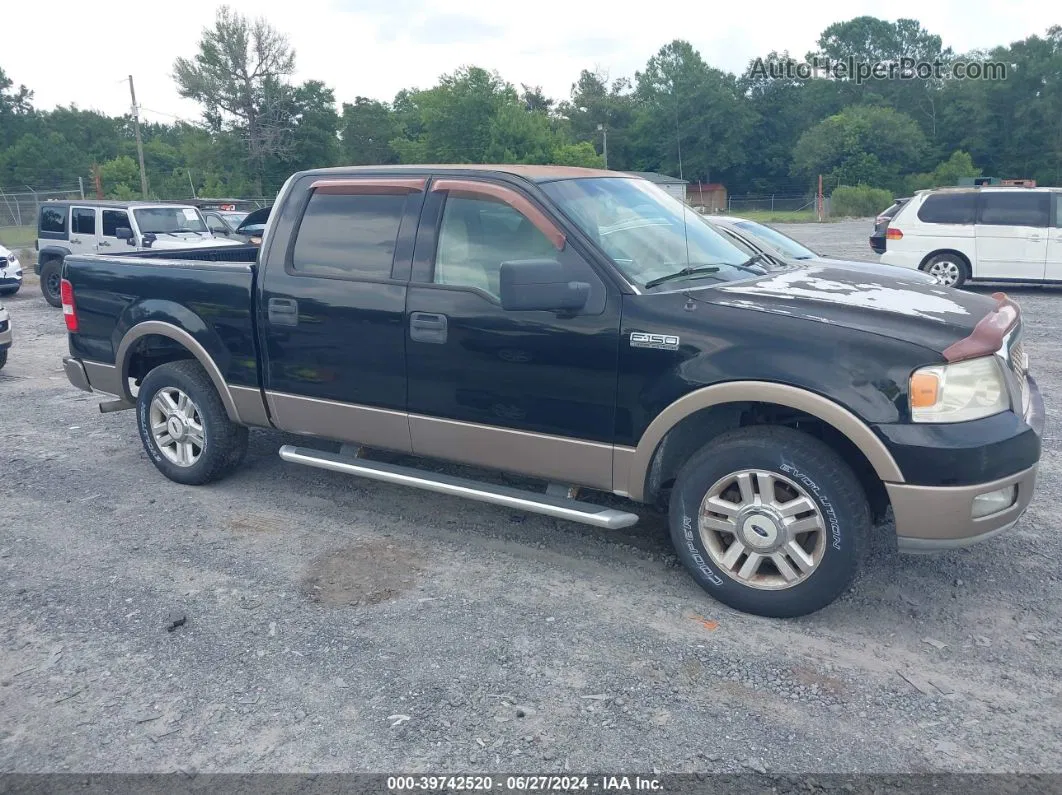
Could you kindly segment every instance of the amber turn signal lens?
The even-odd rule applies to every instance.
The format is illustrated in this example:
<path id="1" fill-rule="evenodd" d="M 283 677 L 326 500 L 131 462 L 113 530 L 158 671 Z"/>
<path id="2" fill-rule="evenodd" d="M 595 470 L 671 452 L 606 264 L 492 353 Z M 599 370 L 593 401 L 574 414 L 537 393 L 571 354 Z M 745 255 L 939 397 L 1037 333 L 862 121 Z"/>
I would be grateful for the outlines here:
<path id="1" fill-rule="evenodd" d="M 927 373 L 916 373 L 911 379 L 910 392 L 911 406 L 917 408 L 926 408 L 935 405 L 938 399 L 939 389 L 939 379 L 935 374 Z"/>

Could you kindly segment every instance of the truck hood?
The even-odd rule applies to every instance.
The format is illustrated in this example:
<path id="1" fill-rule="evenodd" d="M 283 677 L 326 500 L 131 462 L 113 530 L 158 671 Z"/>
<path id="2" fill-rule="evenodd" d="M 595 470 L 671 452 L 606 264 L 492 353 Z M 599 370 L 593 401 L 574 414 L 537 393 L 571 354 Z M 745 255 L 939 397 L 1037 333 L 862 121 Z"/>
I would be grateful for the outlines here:
<path id="1" fill-rule="evenodd" d="M 692 290 L 698 300 L 714 304 L 790 316 L 814 322 L 833 324 L 899 339 L 941 352 L 957 341 L 971 334 L 978 322 L 997 307 L 996 301 L 987 296 L 905 278 L 895 275 L 816 263 L 748 280 Z"/>

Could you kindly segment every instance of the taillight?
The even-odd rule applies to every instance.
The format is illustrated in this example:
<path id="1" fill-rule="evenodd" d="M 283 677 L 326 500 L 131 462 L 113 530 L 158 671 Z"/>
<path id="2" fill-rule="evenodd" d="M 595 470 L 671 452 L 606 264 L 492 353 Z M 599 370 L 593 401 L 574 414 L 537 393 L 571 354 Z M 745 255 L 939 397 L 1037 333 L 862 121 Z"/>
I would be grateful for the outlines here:
<path id="1" fill-rule="evenodd" d="M 902 231 L 898 229 L 894 228 L 888 228 L 886 231 L 885 236 L 887 240 L 897 240 L 902 239 L 903 235 Z"/>
<path id="2" fill-rule="evenodd" d="M 78 332 L 78 322 L 73 290 L 71 283 L 64 278 L 61 282 L 61 297 L 62 307 L 67 328 L 69 332 L 74 333 Z"/>

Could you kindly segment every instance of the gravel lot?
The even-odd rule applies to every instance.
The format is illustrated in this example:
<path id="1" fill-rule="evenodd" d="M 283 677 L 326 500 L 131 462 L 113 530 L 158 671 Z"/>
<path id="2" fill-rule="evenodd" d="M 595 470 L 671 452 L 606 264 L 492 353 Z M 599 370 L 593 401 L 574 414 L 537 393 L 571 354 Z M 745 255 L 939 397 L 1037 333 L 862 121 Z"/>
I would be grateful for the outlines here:
<path id="1" fill-rule="evenodd" d="M 1012 290 L 1026 312 L 1029 354 L 1047 403 L 1048 424 L 1039 492 L 1024 520 L 1009 535 L 966 551 L 935 557 L 899 557 L 883 526 L 866 572 L 852 593 L 813 617 L 783 622 L 741 615 L 710 600 L 675 563 L 663 518 L 647 511 L 634 529 L 610 532 L 282 463 L 276 454 L 286 435 L 253 431 L 249 460 L 234 477 L 209 487 L 183 487 L 163 479 L 142 452 L 132 412 L 100 415 L 96 399 L 69 386 L 59 364 L 66 345 L 62 316 L 29 284 L 8 305 L 16 339 L 0 386 L 0 771 L 376 771 L 380 772 L 751 771 L 766 775 L 803 772 L 1062 771 L 1061 537 L 1056 526 L 1062 478 L 1054 397 L 1062 387 L 1058 340 L 1062 334 L 1062 294 L 1050 289 Z M 785 228 L 822 253 L 870 259 L 867 220 Z M 166 631 L 175 613 L 186 623 Z"/>

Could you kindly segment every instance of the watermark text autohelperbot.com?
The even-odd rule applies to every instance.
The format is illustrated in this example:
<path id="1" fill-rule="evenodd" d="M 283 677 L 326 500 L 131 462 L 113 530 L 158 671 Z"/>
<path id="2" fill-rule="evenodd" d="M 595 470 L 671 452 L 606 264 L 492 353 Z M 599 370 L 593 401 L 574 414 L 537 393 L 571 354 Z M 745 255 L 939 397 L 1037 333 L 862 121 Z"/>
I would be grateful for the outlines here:
<path id="1" fill-rule="evenodd" d="M 852 57 L 837 59 L 816 56 L 807 61 L 786 60 L 769 62 L 759 58 L 753 62 L 750 76 L 769 79 L 808 80 L 819 78 L 831 78 L 841 80 L 851 80 L 858 84 L 875 80 L 919 80 L 942 79 L 1005 80 L 1007 76 L 1007 66 L 1004 62 L 988 61 L 924 61 L 906 57 L 893 61 L 866 62 Z"/>

